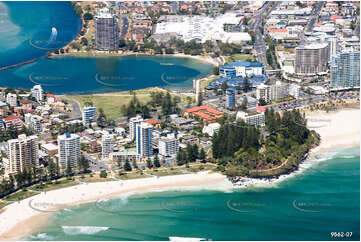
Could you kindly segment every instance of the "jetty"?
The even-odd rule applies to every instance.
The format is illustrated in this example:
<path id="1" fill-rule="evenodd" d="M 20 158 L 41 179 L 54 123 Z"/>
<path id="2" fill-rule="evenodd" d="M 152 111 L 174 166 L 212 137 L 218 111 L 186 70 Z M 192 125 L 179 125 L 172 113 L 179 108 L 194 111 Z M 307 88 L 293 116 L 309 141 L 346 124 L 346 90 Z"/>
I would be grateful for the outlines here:
<path id="1" fill-rule="evenodd" d="M 32 63 L 36 61 L 36 58 L 33 58 L 33 59 L 19 63 L 16 64 L 3 67 L 0 68 L 0 71 L 7 70 L 12 68 L 16 68 L 16 67 Z"/>

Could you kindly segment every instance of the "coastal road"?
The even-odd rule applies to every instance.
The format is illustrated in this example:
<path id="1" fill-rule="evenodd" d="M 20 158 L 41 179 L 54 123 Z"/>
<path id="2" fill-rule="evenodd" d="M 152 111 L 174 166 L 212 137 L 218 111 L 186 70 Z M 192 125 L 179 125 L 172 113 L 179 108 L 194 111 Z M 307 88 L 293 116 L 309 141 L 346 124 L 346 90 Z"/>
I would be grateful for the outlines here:
<path id="1" fill-rule="evenodd" d="M 300 40 L 301 44 L 304 44 L 306 42 L 305 37 L 305 32 L 311 32 L 313 29 L 315 23 L 318 18 L 319 14 L 323 7 L 325 2 L 321 1 L 319 2 L 318 2 L 316 7 L 312 13 L 311 18 L 308 23 L 305 27 L 304 30 L 300 36 Z"/>
<path id="2" fill-rule="evenodd" d="M 80 107 L 80 103 L 77 101 L 72 99 L 66 98 L 63 96 L 61 96 L 61 99 L 67 101 L 67 102 L 72 104 L 72 106 L 73 110 L 71 114 L 69 114 L 70 118 L 68 118 L 73 120 L 76 119 L 80 119 L 82 117 L 82 113 Z"/>
<path id="3" fill-rule="evenodd" d="M 268 18 L 269 14 L 281 3 L 279 2 L 266 2 L 261 8 L 258 13 L 258 14 L 253 17 L 254 21 L 255 22 L 250 25 L 251 30 L 254 32 L 255 36 L 255 41 L 254 46 L 256 53 L 257 60 L 263 64 L 265 68 L 266 69 L 272 68 L 268 65 L 266 57 L 266 51 L 267 49 L 266 44 L 264 40 L 264 37 L 259 30 L 259 28 L 263 28 L 263 20 Z M 267 13 L 265 17 L 264 15 L 267 10 L 271 5 L 272 3 L 273 5 L 272 7 Z"/>
<path id="4" fill-rule="evenodd" d="M 121 16 L 122 22 L 122 26 L 120 38 L 125 38 L 126 33 L 127 34 L 129 26 L 129 21 L 127 16 L 123 15 Z"/>

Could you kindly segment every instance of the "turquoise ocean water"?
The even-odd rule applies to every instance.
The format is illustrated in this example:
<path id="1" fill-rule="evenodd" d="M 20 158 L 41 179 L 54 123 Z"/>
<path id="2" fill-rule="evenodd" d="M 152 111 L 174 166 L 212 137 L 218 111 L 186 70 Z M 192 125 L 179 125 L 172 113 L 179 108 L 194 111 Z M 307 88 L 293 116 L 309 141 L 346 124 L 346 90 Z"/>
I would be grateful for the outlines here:
<path id="1" fill-rule="evenodd" d="M 81 94 L 118 91 L 123 90 L 131 90 L 157 86 L 175 89 L 191 88 L 193 79 L 212 73 L 213 66 L 187 58 L 138 56 L 119 57 L 63 57 L 48 59 L 43 57 L 50 50 L 64 46 L 76 36 L 81 26 L 80 21 L 69 2 L 0 2 L 0 67 L 16 64 L 36 58 L 37 62 L 6 70 L 0 71 L 0 86 L 30 88 L 36 84 L 41 84 L 45 90 L 58 94 L 71 93 Z"/>
<path id="2" fill-rule="evenodd" d="M 29 60 L 34 58 L 41 57 L 53 48 L 58 48 L 64 46 L 74 39 L 80 29 L 81 25 L 80 18 L 76 15 L 70 2 L 9 2 L 0 2 L 0 67 L 8 66 Z"/>
<path id="3" fill-rule="evenodd" d="M 34 240 L 167 240 L 171 237 L 182 237 L 203 238 L 211 240 L 339 240 L 359 240 L 360 188 L 360 148 L 353 148 L 323 154 L 314 158 L 314 165 L 300 173 L 285 180 L 273 188 L 254 188 L 236 189 L 232 192 L 206 191 L 189 191 L 157 192 L 134 196 L 124 199 L 115 199 L 82 205 L 54 213 L 48 225 L 25 239 Z M 331 238 L 331 232 L 352 232 L 352 236 L 348 238 Z"/>

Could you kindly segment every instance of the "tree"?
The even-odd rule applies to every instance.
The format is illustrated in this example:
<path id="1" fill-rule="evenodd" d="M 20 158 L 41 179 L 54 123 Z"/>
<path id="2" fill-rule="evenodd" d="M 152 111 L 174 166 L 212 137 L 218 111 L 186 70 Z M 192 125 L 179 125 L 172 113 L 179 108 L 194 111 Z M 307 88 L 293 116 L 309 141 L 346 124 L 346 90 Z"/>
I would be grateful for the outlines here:
<path id="1" fill-rule="evenodd" d="M 131 171 L 132 169 L 132 168 L 128 159 L 129 158 L 127 158 L 124 165 L 124 170 L 127 171 Z"/>
<path id="2" fill-rule="evenodd" d="M 246 92 L 249 90 L 250 86 L 249 78 L 246 76 L 243 80 L 243 90 Z"/>
<path id="3" fill-rule="evenodd" d="M 156 155 L 154 159 L 154 166 L 157 168 L 159 168 L 161 165 L 159 161 L 158 155 Z"/>
<path id="4" fill-rule="evenodd" d="M 97 121 L 98 126 L 103 127 L 105 127 L 107 124 L 107 119 L 103 109 L 101 108 L 99 108 L 98 112 L 99 112 L 98 116 Z"/>
<path id="5" fill-rule="evenodd" d="M 76 3 L 74 1 L 73 5 L 75 13 L 79 16 L 81 16 L 81 15 L 83 12 L 82 7 Z"/>
<path id="6" fill-rule="evenodd" d="M 148 158 L 146 162 L 147 162 L 147 166 L 150 170 L 153 166 L 153 165 L 150 158 Z"/>
<path id="7" fill-rule="evenodd" d="M 106 170 L 101 170 L 100 174 L 100 178 L 107 178 L 107 174 Z"/>
<path id="8" fill-rule="evenodd" d="M 240 109 L 244 111 L 247 110 L 248 101 L 246 96 L 245 96 L 242 101 L 241 106 L 240 104 Z"/>
<path id="9" fill-rule="evenodd" d="M 83 19 L 86 21 L 92 20 L 93 19 L 93 15 L 90 13 L 88 12 L 83 15 Z"/>
<path id="10" fill-rule="evenodd" d="M 87 46 L 88 45 L 88 41 L 87 38 L 83 37 L 82 37 L 80 42 L 82 42 L 80 43 L 84 46 Z"/>
<path id="11" fill-rule="evenodd" d="M 88 159 L 86 159 L 84 155 L 81 155 L 79 162 L 79 166 L 81 170 L 82 169 L 85 173 L 89 168 L 90 166 L 89 163 Z"/>
<path id="12" fill-rule="evenodd" d="M 219 66 L 215 66 L 213 69 L 213 74 L 215 75 L 219 75 L 219 68 L 220 70 Z"/>
<path id="13" fill-rule="evenodd" d="M 201 106 L 203 101 L 203 96 L 201 92 L 199 92 L 198 99 L 198 101 L 197 106 Z"/>
<path id="14" fill-rule="evenodd" d="M 191 97 L 189 96 L 186 97 L 187 103 L 188 108 L 192 103 L 193 101 Z"/>
<path id="15" fill-rule="evenodd" d="M 56 168 L 56 164 L 52 161 L 54 160 L 50 159 L 48 165 L 48 167 L 47 168 L 51 178 L 53 178 L 55 176 L 57 167 Z"/>
<path id="16" fill-rule="evenodd" d="M 263 106 L 267 105 L 266 101 L 262 98 L 259 99 L 259 104 L 257 105 L 262 106 Z"/>
<path id="17" fill-rule="evenodd" d="M 200 159 L 202 163 L 206 163 L 206 159 L 205 161 L 206 157 L 206 154 L 203 148 L 201 148 L 201 150 L 199 154 L 199 159 Z"/>
<path id="18" fill-rule="evenodd" d="M 193 145 L 187 144 L 186 150 L 187 154 L 187 161 L 190 162 L 195 162 L 198 157 L 198 145 L 196 144 Z"/>
<path id="19" fill-rule="evenodd" d="M 70 157 L 69 156 L 67 160 L 66 175 L 69 176 L 72 174 L 72 169 L 70 161 Z"/>

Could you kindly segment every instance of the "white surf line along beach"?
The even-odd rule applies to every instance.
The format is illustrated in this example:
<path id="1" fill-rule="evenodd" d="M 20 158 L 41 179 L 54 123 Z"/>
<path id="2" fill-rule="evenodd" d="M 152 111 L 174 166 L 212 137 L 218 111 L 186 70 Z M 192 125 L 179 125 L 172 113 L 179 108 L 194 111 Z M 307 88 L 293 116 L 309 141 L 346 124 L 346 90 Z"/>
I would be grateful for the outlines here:
<path id="1" fill-rule="evenodd" d="M 44 225 L 49 214 L 59 209 L 85 203 L 93 202 L 102 199 L 118 197 L 126 197 L 133 194 L 158 191 L 177 190 L 216 190 L 225 191 L 233 189 L 232 183 L 223 174 L 209 172 L 205 171 L 191 174 L 157 177 L 106 182 L 88 183 L 46 192 L 31 197 L 18 202 L 13 203 L 5 207 L 5 211 L 0 214 L 0 240 L 15 240 L 23 237 L 30 233 L 39 226 Z"/>
<path id="2" fill-rule="evenodd" d="M 55 190 L 40 194 L 12 204 L 8 205 L 0 215 L 0 240 L 12 240 L 19 239 L 34 231 L 37 227 L 45 224 L 48 216 L 52 213 L 44 211 L 56 211 L 57 209 L 114 197 L 125 197 L 137 193 L 144 193 L 156 191 L 177 190 L 200 190 L 204 189 L 225 191 L 230 190 L 234 187 L 230 181 L 223 175 L 216 173 L 201 172 L 192 174 L 147 178 L 119 181 L 91 183 L 87 183 L 71 187 Z M 312 112 L 306 115 L 309 128 L 313 129 L 321 135 L 321 144 L 311 152 L 311 156 L 337 149 L 360 146 L 360 110 L 352 109 L 346 109 L 340 111 L 327 113 L 325 112 Z M 257 186 L 275 186 L 279 182 L 301 172 L 308 167 L 313 165 L 312 159 L 309 159 L 301 165 L 299 170 L 291 174 L 282 176 L 277 179 L 271 180 L 252 179 L 248 178 L 243 181 L 241 185 L 236 187 Z"/>

